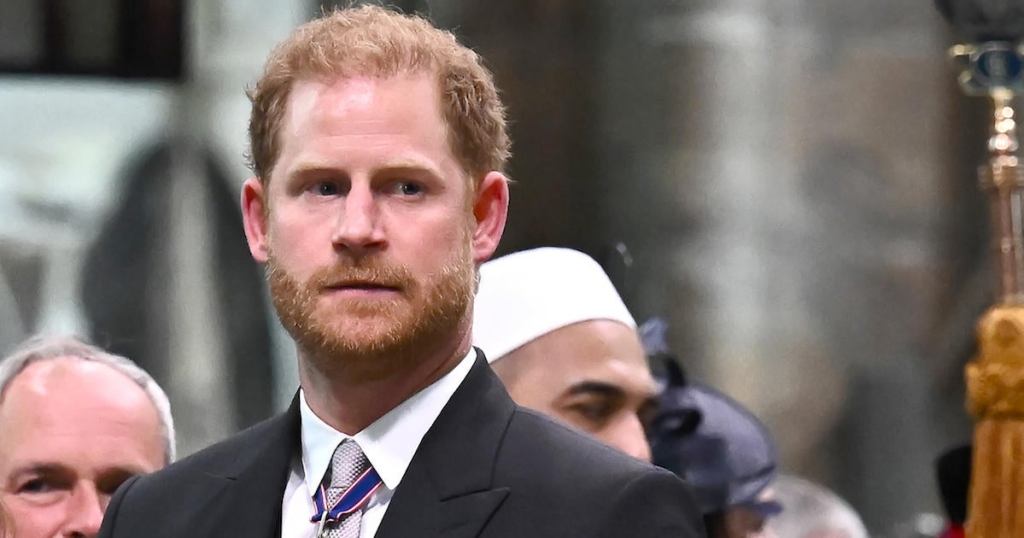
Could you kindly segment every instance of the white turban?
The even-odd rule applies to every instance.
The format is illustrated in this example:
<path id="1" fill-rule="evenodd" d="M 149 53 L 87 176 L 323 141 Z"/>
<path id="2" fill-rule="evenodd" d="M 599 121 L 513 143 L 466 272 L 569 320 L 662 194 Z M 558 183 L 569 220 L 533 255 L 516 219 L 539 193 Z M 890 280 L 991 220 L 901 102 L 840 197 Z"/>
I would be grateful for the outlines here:
<path id="1" fill-rule="evenodd" d="M 494 362 L 519 347 L 549 332 L 578 322 L 602 319 L 616 321 L 635 329 L 636 324 L 611 282 L 598 263 L 583 253 L 571 249 L 546 247 L 510 254 L 483 264 L 480 268 L 480 285 L 475 299 L 473 329 L 473 344 L 482 349 L 489 362 Z"/>

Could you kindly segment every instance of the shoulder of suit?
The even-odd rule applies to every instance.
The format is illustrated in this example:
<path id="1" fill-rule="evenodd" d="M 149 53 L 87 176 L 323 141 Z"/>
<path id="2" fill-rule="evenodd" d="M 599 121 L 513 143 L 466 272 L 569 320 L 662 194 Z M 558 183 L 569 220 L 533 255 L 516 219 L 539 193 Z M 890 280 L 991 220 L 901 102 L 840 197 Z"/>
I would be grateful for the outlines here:
<path id="1" fill-rule="evenodd" d="M 201 450 L 168 466 L 160 471 L 142 477 L 133 489 L 137 490 L 152 487 L 161 488 L 171 483 L 192 481 L 197 475 L 209 477 L 220 477 L 231 478 L 236 471 L 245 467 L 249 459 L 263 452 L 269 443 L 273 441 L 287 419 L 286 415 L 278 415 L 250 427 L 222 441 Z"/>
<path id="2" fill-rule="evenodd" d="M 668 471 L 633 458 L 535 412 L 518 407 L 514 412 L 501 447 L 493 477 L 495 487 L 509 487 L 511 493 L 505 503 L 509 512 L 545 521 L 545 528 L 558 528 L 558 536 L 585 536 L 600 538 L 627 536 L 639 538 L 665 537 L 694 538 L 705 536 L 699 508 L 690 491 L 680 478 Z"/>

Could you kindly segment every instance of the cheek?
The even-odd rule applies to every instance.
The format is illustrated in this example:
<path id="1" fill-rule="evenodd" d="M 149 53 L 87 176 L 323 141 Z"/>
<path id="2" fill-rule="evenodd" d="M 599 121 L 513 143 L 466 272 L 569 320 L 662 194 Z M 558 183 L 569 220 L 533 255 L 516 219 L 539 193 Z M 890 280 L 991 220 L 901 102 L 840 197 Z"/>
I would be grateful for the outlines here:
<path id="1" fill-rule="evenodd" d="M 431 265 L 437 265 L 449 261 L 457 253 L 462 252 L 468 247 L 471 236 L 471 232 L 461 220 L 448 217 L 438 217 L 427 219 L 422 219 L 418 222 L 411 219 L 390 219 L 386 228 L 390 250 L 397 256 L 407 257 L 411 265 L 420 265 L 429 270 Z"/>
<path id="2" fill-rule="evenodd" d="M 61 523 L 64 519 L 66 505 L 63 501 L 43 506 L 31 504 L 15 497 L 14 499 L 5 498 L 5 507 L 9 521 L 15 529 L 13 536 L 29 538 L 48 538 L 56 535 Z"/>
<path id="3" fill-rule="evenodd" d="M 333 251 L 329 227 L 321 223 L 314 222 L 307 218 L 307 222 L 302 222 L 297 219 L 287 222 L 271 222 L 269 229 L 268 242 L 269 252 L 278 264 L 290 269 L 311 265 L 316 265 L 321 258 L 328 258 Z"/>
<path id="4" fill-rule="evenodd" d="M 329 238 L 330 226 L 323 217 L 312 211 L 292 211 L 280 210 L 273 213 L 269 220 L 268 226 L 269 238 L 279 248 L 297 242 L 309 241 L 323 236 Z"/>

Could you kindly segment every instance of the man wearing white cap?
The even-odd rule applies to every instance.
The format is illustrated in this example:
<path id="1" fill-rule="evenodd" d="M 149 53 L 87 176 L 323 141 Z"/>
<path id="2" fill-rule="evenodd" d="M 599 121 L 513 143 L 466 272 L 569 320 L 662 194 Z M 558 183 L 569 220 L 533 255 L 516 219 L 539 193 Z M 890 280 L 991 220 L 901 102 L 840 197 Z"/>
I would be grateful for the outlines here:
<path id="1" fill-rule="evenodd" d="M 475 345 L 483 351 L 516 403 L 548 415 L 586 432 L 632 456 L 649 462 L 651 454 L 644 430 L 645 421 L 654 409 L 656 390 L 633 319 L 604 271 L 593 259 L 577 251 L 561 248 L 540 248 L 511 254 L 484 264 L 480 267 L 480 285 L 475 301 L 473 335 Z"/>

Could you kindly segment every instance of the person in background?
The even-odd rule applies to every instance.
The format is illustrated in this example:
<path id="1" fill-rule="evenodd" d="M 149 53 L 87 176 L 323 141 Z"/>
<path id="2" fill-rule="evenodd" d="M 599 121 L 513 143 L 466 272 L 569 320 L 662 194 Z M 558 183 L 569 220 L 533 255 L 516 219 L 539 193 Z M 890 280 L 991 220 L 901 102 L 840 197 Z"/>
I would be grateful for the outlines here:
<path id="1" fill-rule="evenodd" d="M 968 507 L 968 495 L 971 477 L 972 457 L 973 452 L 971 444 L 952 448 L 942 453 L 935 462 L 935 467 L 940 496 L 947 516 L 947 526 L 939 538 L 964 538 Z"/>
<path id="2" fill-rule="evenodd" d="M 783 511 L 768 521 L 766 526 L 769 536 L 781 538 L 868 538 L 868 533 L 858 514 L 842 499 L 828 489 L 801 478 L 785 474 L 781 474 L 772 485 L 776 501 L 781 504 Z"/>
<path id="3" fill-rule="evenodd" d="M 132 476 L 156 471 L 175 459 L 174 427 L 167 396 L 154 380 L 128 359 L 104 351 L 73 337 L 38 337 L 29 340 L 0 362 L 0 504 L 4 512 L 0 527 L 9 534 L 21 538 L 50 538 L 56 536 L 92 537 L 97 535 L 108 500 L 118 487 Z"/>
<path id="4" fill-rule="evenodd" d="M 770 538 L 764 527 L 768 520 L 782 511 L 782 506 L 775 500 L 771 486 L 776 474 L 777 459 L 773 440 L 764 425 L 742 405 L 713 388 L 687 380 L 677 363 L 672 359 L 665 364 L 666 385 L 661 395 L 659 411 L 650 428 L 653 462 L 683 477 L 694 489 L 705 523 L 709 538 Z"/>
<path id="5" fill-rule="evenodd" d="M 474 314 L 474 344 L 482 349 L 512 397 L 518 404 L 545 414 L 585 432 L 635 458 L 650 461 L 650 451 L 645 434 L 645 425 L 654 415 L 657 388 L 649 370 L 633 318 L 600 265 L 587 255 L 571 249 L 546 247 L 513 253 L 482 264 Z"/>

